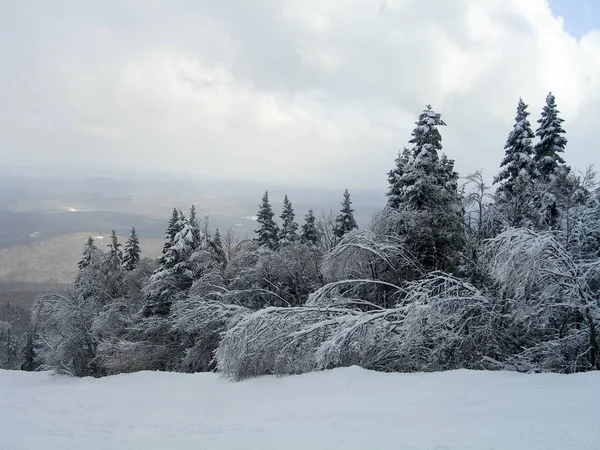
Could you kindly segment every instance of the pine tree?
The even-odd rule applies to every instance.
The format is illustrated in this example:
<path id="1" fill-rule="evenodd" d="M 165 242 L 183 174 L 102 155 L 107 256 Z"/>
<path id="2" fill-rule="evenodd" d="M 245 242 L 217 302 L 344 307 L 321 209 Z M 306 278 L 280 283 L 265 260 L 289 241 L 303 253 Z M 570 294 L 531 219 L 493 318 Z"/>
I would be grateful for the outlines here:
<path id="1" fill-rule="evenodd" d="M 352 203 L 349 191 L 346 189 L 343 195 L 343 201 L 341 202 L 342 208 L 338 216 L 336 217 L 335 232 L 336 237 L 341 238 L 346 234 L 354 229 L 358 228 L 356 221 L 353 214 L 354 211 L 351 206 Z"/>
<path id="2" fill-rule="evenodd" d="M 219 264 L 224 265 L 227 263 L 227 257 L 223 247 L 221 236 L 218 228 L 217 228 L 213 237 L 211 243 L 216 259 Z"/>
<path id="3" fill-rule="evenodd" d="M 387 206 L 393 208 L 399 208 L 402 202 L 402 185 L 401 183 L 402 177 L 406 170 L 410 162 L 411 156 L 411 151 L 405 147 L 401 153 L 400 151 L 395 161 L 396 166 L 388 174 L 388 178 L 389 188 L 386 194 L 388 198 Z"/>
<path id="4" fill-rule="evenodd" d="M 82 259 L 78 262 L 78 266 L 80 270 L 82 270 L 90 265 L 94 252 L 96 249 L 93 238 L 90 236 L 85 244 Z"/>
<path id="5" fill-rule="evenodd" d="M 256 240 L 260 246 L 265 246 L 271 249 L 277 249 L 279 245 L 278 236 L 278 228 L 274 220 L 274 215 L 269 200 L 268 191 L 266 191 L 262 198 L 262 202 L 257 215 L 257 221 L 260 225 L 259 229 L 255 231 L 258 236 Z"/>
<path id="6" fill-rule="evenodd" d="M 519 227 L 531 222 L 533 213 L 532 202 L 534 198 L 534 182 L 537 176 L 535 164 L 533 157 L 533 149 L 532 142 L 534 135 L 528 119 L 527 105 L 520 98 L 514 125 L 505 145 L 505 156 L 501 164 L 500 172 L 494 179 L 494 184 L 498 184 L 496 205 L 501 215 L 508 219 L 508 226 Z"/>
<path id="7" fill-rule="evenodd" d="M 134 227 L 132 227 L 130 236 L 127 241 L 124 250 L 123 262 L 123 266 L 124 270 L 129 271 L 134 270 L 140 260 L 140 254 L 141 252 L 139 244 L 139 239 L 137 235 Z"/>
<path id="8" fill-rule="evenodd" d="M 563 135 L 565 132 L 562 127 L 563 119 L 558 116 L 560 112 L 557 108 L 554 95 L 550 92 L 546 98 L 546 103 L 542 111 L 541 117 L 538 121 L 539 127 L 536 131 L 539 141 L 535 146 L 535 160 L 538 172 L 543 182 L 548 182 L 552 177 L 558 173 L 559 167 L 564 165 L 566 161 L 559 155 L 565 151 L 567 140 Z"/>
<path id="9" fill-rule="evenodd" d="M 108 246 L 109 248 L 109 252 L 108 259 L 115 267 L 120 266 L 123 259 L 123 254 L 121 250 L 122 245 L 118 242 L 118 238 L 116 234 L 115 230 L 112 230 L 111 235 L 111 242 Z"/>
<path id="10" fill-rule="evenodd" d="M 302 230 L 301 241 L 309 245 L 315 245 L 318 243 L 319 237 L 318 231 L 316 225 L 316 219 L 313 210 L 309 208 L 309 210 L 305 217 L 305 222 L 302 226 Z"/>
<path id="11" fill-rule="evenodd" d="M 279 239 L 281 244 L 283 245 L 295 242 L 298 238 L 297 232 L 298 228 L 298 224 L 294 221 L 295 215 L 291 202 L 289 200 L 287 195 L 285 195 L 283 204 L 283 208 L 281 216 L 280 216 L 283 222 L 281 228 L 279 232 Z"/>

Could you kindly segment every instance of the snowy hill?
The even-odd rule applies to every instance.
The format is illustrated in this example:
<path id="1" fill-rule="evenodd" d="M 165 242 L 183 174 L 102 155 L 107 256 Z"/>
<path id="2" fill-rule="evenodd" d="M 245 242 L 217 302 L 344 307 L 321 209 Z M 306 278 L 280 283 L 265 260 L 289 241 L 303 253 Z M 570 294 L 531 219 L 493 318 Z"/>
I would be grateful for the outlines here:
<path id="1" fill-rule="evenodd" d="M 425 374 L 383 374 L 352 367 L 285 378 L 264 377 L 233 384 L 215 374 L 185 374 L 145 372 L 94 379 L 79 379 L 42 373 L 0 371 L 0 449 L 145 449 L 278 449 L 478 449 L 535 450 L 598 449 L 600 444 L 598 420 L 600 409 L 600 372 L 571 375 L 543 374 L 530 375 L 502 372 L 457 371 Z"/>

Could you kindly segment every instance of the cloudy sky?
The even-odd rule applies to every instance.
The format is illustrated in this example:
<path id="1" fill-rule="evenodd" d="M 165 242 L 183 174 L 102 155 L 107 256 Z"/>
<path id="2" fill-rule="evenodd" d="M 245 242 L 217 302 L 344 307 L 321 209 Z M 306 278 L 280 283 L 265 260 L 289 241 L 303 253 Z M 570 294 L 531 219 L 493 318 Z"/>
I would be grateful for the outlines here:
<path id="1" fill-rule="evenodd" d="M 600 3 L 596 0 L 390 0 L 162 0 L 44 1 L 21 0 L 1 2 L 0 11 L 0 164 L 130 168 L 208 174 L 213 176 L 332 187 L 383 187 L 398 150 L 406 144 L 418 114 L 429 102 L 449 124 L 443 131 L 444 148 L 462 174 L 481 168 L 490 180 L 499 165 L 520 95 L 530 106 L 532 122 L 536 121 L 548 90 L 555 92 L 569 138 L 566 160 L 580 170 L 592 162 L 600 167 Z"/>

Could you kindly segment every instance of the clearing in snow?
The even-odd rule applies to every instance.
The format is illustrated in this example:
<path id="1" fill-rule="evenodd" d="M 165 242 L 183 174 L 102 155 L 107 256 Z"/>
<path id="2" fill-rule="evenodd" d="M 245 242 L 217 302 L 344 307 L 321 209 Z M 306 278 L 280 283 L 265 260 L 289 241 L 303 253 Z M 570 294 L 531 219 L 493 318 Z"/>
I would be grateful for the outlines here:
<path id="1" fill-rule="evenodd" d="M 455 371 L 423 374 L 378 373 L 352 367 L 283 378 L 267 377 L 232 383 L 214 374 L 186 374 L 151 372 L 118 375 L 100 379 L 54 376 L 47 372 L 35 373 L 0 371 L 0 449 L 112 449 L 242 449 L 246 450 L 343 449 L 428 449 L 583 450 L 600 448 L 600 371 L 571 375 L 545 374 L 528 375 L 506 372 Z"/>

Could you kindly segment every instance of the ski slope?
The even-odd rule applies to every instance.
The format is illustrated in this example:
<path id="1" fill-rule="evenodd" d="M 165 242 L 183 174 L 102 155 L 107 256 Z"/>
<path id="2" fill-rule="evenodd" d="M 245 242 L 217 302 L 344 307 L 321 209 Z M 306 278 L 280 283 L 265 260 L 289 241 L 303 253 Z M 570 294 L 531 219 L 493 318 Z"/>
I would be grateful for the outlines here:
<path id="1" fill-rule="evenodd" d="M 352 367 L 283 378 L 268 377 L 233 383 L 212 374 L 183 374 L 152 372 L 119 375 L 100 379 L 78 379 L 42 373 L 0 371 L 0 450 L 29 449 L 178 449 L 310 450 L 325 449 L 412 449 L 535 450 L 600 449 L 600 372 L 571 375 L 543 374 L 530 375 L 502 372 L 457 371 L 423 374 L 383 374 Z"/>

